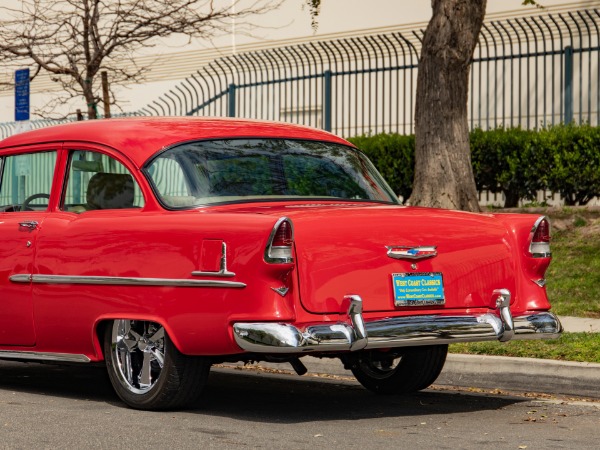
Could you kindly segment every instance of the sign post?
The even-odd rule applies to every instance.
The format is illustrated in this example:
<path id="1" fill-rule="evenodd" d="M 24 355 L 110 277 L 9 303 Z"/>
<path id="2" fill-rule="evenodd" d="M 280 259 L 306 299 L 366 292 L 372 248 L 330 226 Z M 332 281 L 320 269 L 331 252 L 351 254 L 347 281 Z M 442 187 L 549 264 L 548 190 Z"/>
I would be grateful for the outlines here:
<path id="1" fill-rule="evenodd" d="M 29 130 L 30 126 L 30 73 L 29 69 L 20 69 L 15 71 L 15 116 L 16 126 L 15 131 L 16 133 Z"/>

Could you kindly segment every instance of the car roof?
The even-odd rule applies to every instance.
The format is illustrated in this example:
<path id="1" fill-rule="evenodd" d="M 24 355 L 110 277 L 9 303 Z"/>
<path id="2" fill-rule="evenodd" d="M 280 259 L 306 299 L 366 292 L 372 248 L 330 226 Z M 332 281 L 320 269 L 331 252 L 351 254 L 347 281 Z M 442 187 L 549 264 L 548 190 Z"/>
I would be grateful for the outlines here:
<path id="1" fill-rule="evenodd" d="M 275 122 L 225 118 L 179 117 L 132 117 L 130 118 L 104 119 L 75 122 L 35 130 L 15 135 L 0 141 L 0 156 L 6 149 L 18 146 L 38 145 L 56 142 L 81 142 L 105 145 L 119 150 L 128 156 L 139 166 L 161 149 L 190 140 L 261 137 L 317 140 L 334 142 L 347 145 L 352 145 L 343 139 L 324 131 L 298 125 Z"/>

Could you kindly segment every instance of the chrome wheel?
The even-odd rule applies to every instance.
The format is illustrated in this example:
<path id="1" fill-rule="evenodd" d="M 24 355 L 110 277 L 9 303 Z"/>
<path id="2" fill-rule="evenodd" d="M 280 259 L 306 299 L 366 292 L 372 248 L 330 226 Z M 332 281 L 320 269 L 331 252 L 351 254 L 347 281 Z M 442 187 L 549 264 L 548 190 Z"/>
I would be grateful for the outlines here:
<path id="1" fill-rule="evenodd" d="M 165 332 L 163 327 L 153 322 L 124 320 L 117 320 L 113 322 L 112 333 L 112 350 L 118 377 L 124 388 L 135 394 L 144 394 L 151 390 L 159 380 L 165 363 Z"/>
<path id="2" fill-rule="evenodd" d="M 154 322 L 125 319 L 113 320 L 104 330 L 104 354 L 110 381 L 118 396 L 128 405 L 137 409 L 150 410 L 173 409 L 184 407 L 192 404 L 198 400 L 208 377 L 211 364 L 211 360 L 207 357 L 184 355 L 179 351 L 162 325 Z"/>

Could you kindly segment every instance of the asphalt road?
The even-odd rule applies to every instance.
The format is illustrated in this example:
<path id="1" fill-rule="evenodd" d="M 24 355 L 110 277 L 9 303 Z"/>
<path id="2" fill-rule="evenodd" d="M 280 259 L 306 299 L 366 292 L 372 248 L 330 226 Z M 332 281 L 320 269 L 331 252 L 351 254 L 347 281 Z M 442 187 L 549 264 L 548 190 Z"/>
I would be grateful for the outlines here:
<path id="1" fill-rule="evenodd" d="M 600 418 L 600 403 L 533 399 L 523 397 L 436 389 L 409 396 L 385 397 L 371 394 L 349 379 L 330 379 L 259 373 L 229 369 L 217 369 L 212 372 L 202 403 L 189 411 L 169 412 L 144 412 L 127 409 L 114 395 L 102 367 L 67 367 L 29 363 L 0 362 L 0 448 L 212 448 L 325 448 L 329 449 L 449 448 L 477 449 L 484 448 L 530 449 L 545 448 L 596 448 Z"/>

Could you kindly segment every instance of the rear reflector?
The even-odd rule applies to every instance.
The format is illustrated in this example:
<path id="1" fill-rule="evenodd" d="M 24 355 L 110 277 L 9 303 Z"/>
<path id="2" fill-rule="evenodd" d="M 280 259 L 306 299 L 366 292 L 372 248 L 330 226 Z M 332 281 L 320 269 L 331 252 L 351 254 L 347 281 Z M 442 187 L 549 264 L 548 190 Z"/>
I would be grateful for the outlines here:
<path id="1" fill-rule="evenodd" d="M 276 223 L 270 235 L 265 252 L 265 261 L 269 263 L 281 264 L 282 263 L 293 263 L 293 226 L 291 220 L 285 217 L 281 217 Z"/>
<path id="2" fill-rule="evenodd" d="M 550 225 L 548 219 L 543 216 L 537 220 L 532 229 L 531 234 L 531 240 L 529 250 L 532 257 L 539 258 L 551 257 L 550 242 Z"/>

